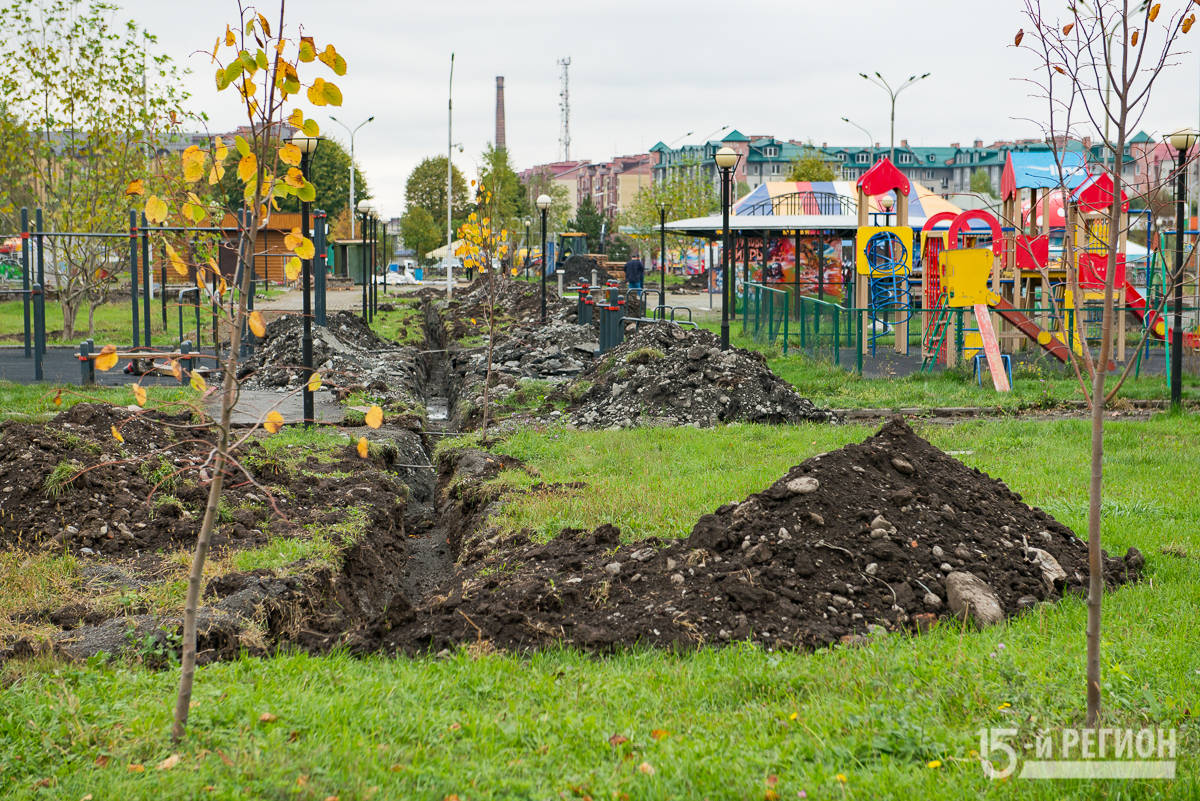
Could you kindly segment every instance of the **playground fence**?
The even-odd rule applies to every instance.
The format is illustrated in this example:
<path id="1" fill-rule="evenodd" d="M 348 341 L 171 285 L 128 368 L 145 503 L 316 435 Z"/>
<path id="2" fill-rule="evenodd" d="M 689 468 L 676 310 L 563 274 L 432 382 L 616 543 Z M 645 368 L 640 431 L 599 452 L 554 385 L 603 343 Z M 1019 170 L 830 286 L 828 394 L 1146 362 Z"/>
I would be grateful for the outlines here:
<path id="1" fill-rule="evenodd" d="M 854 310 L 826 301 L 801 295 L 798 299 L 798 316 L 791 338 L 794 345 L 811 358 L 840 366 L 842 362 L 841 348 L 855 348 L 857 342 Z M 861 363 L 856 367 L 861 372 Z"/>
<path id="2" fill-rule="evenodd" d="M 749 333 L 755 342 L 772 344 L 781 339 L 783 352 L 787 354 L 789 335 L 789 296 L 786 291 L 751 282 L 744 285 L 745 293 L 745 311 L 742 316 L 743 333 Z"/>

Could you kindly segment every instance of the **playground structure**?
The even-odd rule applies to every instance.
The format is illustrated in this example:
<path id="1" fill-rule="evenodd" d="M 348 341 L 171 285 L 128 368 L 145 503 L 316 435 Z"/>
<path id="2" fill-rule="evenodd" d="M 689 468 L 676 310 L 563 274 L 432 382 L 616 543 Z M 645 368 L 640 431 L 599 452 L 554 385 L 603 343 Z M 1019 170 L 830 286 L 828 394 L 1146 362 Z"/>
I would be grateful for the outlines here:
<path id="1" fill-rule="evenodd" d="M 910 181 L 884 157 L 857 181 L 858 227 L 855 240 L 855 306 L 864 310 L 860 316 L 862 348 L 874 351 L 876 341 L 890 326 L 894 326 L 896 352 L 906 355 L 908 351 L 908 324 L 914 309 L 908 279 L 913 267 L 912 257 L 913 231 L 908 225 Z M 895 226 L 887 225 L 890 220 L 889 206 L 885 203 L 885 226 L 869 225 L 869 198 L 884 196 L 890 201 L 890 193 L 894 193 L 897 222 Z"/>

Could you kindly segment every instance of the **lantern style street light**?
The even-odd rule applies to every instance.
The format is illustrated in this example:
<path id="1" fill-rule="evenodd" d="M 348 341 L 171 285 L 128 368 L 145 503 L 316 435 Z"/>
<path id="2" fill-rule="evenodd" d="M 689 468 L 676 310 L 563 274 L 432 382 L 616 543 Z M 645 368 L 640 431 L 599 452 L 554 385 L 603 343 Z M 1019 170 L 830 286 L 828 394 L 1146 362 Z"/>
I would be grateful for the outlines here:
<path id="1" fill-rule="evenodd" d="M 356 207 L 361 219 L 360 231 L 362 235 L 360 239 L 361 246 L 362 284 L 363 289 L 362 296 L 362 315 L 364 322 L 369 322 L 369 301 L 367 281 L 366 242 L 366 222 L 372 208 L 371 204 L 366 198 L 358 202 Z"/>
<path id="2" fill-rule="evenodd" d="M 1172 408 L 1179 409 L 1182 403 L 1183 297 L 1183 270 L 1184 232 L 1186 228 L 1186 173 L 1188 153 L 1197 141 L 1197 132 L 1187 128 L 1180 128 L 1168 136 L 1171 146 L 1177 150 L 1176 226 L 1175 251 L 1173 328 L 1171 332 L 1170 396 Z"/>
<path id="3" fill-rule="evenodd" d="M 536 200 L 536 205 L 541 214 L 541 317 L 544 323 L 547 319 L 547 303 L 546 296 L 547 290 L 546 286 L 547 276 L 547 214 L 552 202 L 550 195 L 542 194 Z"/>
<path id="4" fill-rule="evenodd" d="M 722 302 L 721 347 L 723 351 L 729 349 L 729 309 L 732 296 L 729 265 L 730 249 L 729 215 L 730 211 L 730 191 L 732 172 L 738 161 L 738 154 L 730 147 L 722 147 L 716 153 L 714 158 L 721 174 L 722 234 Z"/>
<path id="5" fill-rule="evenodd" d="M 312 376 L 313 368 L 311 288 L 312 278 L 312 259 L 301 259 L 303 296 L 302 309 L 303 313 L 302 344 L 302 363 L 306 371 L 303 395 L 303 418 L 306 429 L 315 425 L 314 395 L 308 388 Z M 317 137 L 310 137 L 298 131 L 291 138 L 291 143 L 301 151 L 301 161 L 300 168 L 305 182 L 309 180 L 310 162 L 320 141 Z M 304 237 L 311 237 L 310 212 L 310 201 L 301 201 L 301 230 Z"/>

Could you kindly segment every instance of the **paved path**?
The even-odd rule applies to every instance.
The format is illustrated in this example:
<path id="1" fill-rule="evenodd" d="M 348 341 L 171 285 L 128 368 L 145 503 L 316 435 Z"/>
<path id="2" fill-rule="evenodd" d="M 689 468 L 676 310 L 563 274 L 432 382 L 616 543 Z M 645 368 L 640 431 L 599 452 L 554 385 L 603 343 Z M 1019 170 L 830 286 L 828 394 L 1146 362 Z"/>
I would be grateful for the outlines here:
<path id="1" fill-rule="evenodd" d="M 283 416 L 286 423 L 297 423 L 303 421 L 303 401 L 301 392 L 289 393 L 266 390 L 245 390 L 240 393 L 238 405 L 232 418 L 233 425 L 251 425 L 259 422 L 272 410 L 278 410 Z M 344 417 L 343 407 L 335 401 L 332 393 L 325 388 L 315 393 L 314 402 L 315 419 L 320 423 L 340 423 Z M 217 417 L 220 412 L 220 403 L 215 401 L 207 404 L 206 409 L 210 415 Z"/>

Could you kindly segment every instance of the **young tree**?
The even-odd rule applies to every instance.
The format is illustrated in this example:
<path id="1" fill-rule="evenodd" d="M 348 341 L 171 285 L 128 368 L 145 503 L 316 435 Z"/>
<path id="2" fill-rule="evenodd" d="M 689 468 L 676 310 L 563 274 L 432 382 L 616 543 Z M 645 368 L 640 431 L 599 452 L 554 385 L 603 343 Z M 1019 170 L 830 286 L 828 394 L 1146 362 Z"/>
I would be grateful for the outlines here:
<path id="1" fill-rule="evenodd" d="M 798 156 L 792 160 L 786 181 L 834 181 L 841 179 L 841 172 L 837 162 L 832 162 L 824 157 L 823 153 L 810 141 L 806 146 L 802 147 Z"/>
<path id="2" fill-rule="evenodd" d="M 1103 410 L 1128 375 L 1132 361 L 1111 391 L 1106 390 L 1106 375 L 1112 349 L 1115 281 L 1122 218 L 1123 170 L 1127 142 L 1146 111 L 1155 81 L 1174 60 L 1179 35 L 1187 33 L 1196 21 L 1195 13 L 1185 16 L 1188 7 L 1162 15 L 1161 3 L 1101 0 L 1069 6 L 1067 19 L 1053 19 L 1044 12 L 1041 0 L 1026 0 L 1025 14 L 1032 27 L 1030 41 L 1023 46 L 1037 57 L 1041 76 L 1029 80 L 1048 104 L 1048 116 L 1044 126 L 1058 165 L 1059 191 L 1068 198 L 1075 184 L 1065 164 L 1079 116 L 1100 135 L 1105 150 L 1113 156 L 1096 165 L 1112 182 L 1112 197 L 1107 205 L 1104 247 L 1107 253 L 1103 295 L 1101 343 L 1096 359 L 1082 337 L 1084 359 L 1091 385 L 1083 387 L 1091 412 L 1088 530 L 1089 574 L 1086 665 L 1087 724 L 1094 727 L 1100 723 L 1101 681 L 1100 661 L 1102 604 L 1104 586 L 1101 541 L 1104 441 Z M 1073 270 L 1075 229 L 1064 236 L 1064 255 L 1077 312 L 1081 295 L 1077 272 Z M 1017 33 L 1014 45 L 1021 48 L 1025 30 Z"/>
<path id="3" fill-rule="evenodd" d="M 457 230 L 461 243 L 454 255 L 461 257 L 465 270 L 478 270 L 480 274 L 486 276 L 488 300 L 486 315 L 488 326 L 488 335 L 483 403 L 482 437 L 486 439 L 489 420 L 489 396 L 493 372 L 493 354 L 498 321 L 497 294 L 497 282 L 503 261 L 509 251 L 509 234 L 507 230 L 493 226 L 497 219 L 491 216 L 499 207 L 499 198 L 482 183 L 478 187 L 475 199 L 476 210 L 469 215 L 467 221 Z M 518 269 L 514 267 L 512 271 L 515 276 Z"/>
<path id="4" fill-rule="evenodd" d="M 249 312 L 245 300 L 249 292 L 258 235 L 282 200 L 292 196 L 309 203 L 316 199 L 316 187 L 303 175 L 301 148 L 289 141 L 279 141 L 283 122 L 310 137 L 319 136 L 319 126 L 293 104 L 302 96 L 313 106 L 342 105 L 342 94 L 335 84 L 310 73 L 316 68 L 306 66 L 318 60 L 338 77 L 346 73 L 346 62 L 331 44 L 319 49 L 312 36 L 288 35 L 282 5 L 274 25 L 263 15 L 243 7 L 236 28 L 227 27 L 218 37 L 212 52 L 217 90 L 237 90 L 247 119 L 246 136 L 237 135 L 231 144 L 216 136 L 207 150 L 193 145 L 180 155 L 181 187 L 168 194 L 147 194 L 142 180 L 132 181 L 125 190 L 129 196 L 145 196 L 144 213 L 151 224 L 171 223 L 173 227 L 200 226 L 211 217 L 234 211 L 200 198 L 197 190 L 205 183 L 216 188 L 227 170 L 235 172 L 244 189 L 240 199 L 247 212 L 245 220 L 237 218 L 237 254 L 240 280 L 232 307 L 229 354 L 221 361 L 221 388 L 209 388 L 201 376 L 193 373 L 189 382 L 208 399 L 218 401 L 220 412 L 215 425 L 216 443 L 200 479 L 208 486 L 208 497 L 190 571 L 185 604 L 180 683 L 174 711 L 173 740 L 180 741 L 185 736 L 196 665 L 197 614 L 203 570 L 217 518 L 224 485 L 239 471 L 253 481 L 238 459 L 238 449 L 254 431 L 233 438 L 231 420 L 239 393 L 238 356 L 244 326 L 260 336 L 266 332 L 261 312 Z M 215 258 L 200 249 L 178 251 L 169 242 L 164 245 L 169 262 L 179 273 L 193 275 L 200 290 L 207 292 L 210 278 L 219 285 L 213 297 L 223 307 L 229 289 Z M 284 241 L 293 255 L 284 268 L 293 281 L 316 253 L 312 240 L 297 227 Z M 99 370 L 109 370 L 117 363 L 116 347 L 110 344 L 102 349 L 95 363 Z M 278 409 L 267 412 L 262 427 L 275 434 L 285 422 Z M 378 428 L 383 412 L 376 407 L 367 414 L 367 424 Z M 320 387 L 321 373 L 312 372 L 305 387 L 312 392 Z M 367 456 L 367 440 L 359 439 L 359 455 Z M 139 404 L 145 402 L 145 390 L 133 389 Z M 181 364 L 172 363 L 176 376 L 183 380 Z M 294 107 L 285 118 L 285 107 L 290 101 Z M 301 84 L 300 71 L 312 82 Z"/>
<path id="5" fill-rule="evenodd" d="M 187 94 L 177 89 L 179 77 L 167 56 L 151 56 L 145 49 L 157 40 L 132 22 L 118 23 L 115 6 L 96 0 L 85 5 L 78 0 L 15 0 L 0 12 L 0 95 L 6 99 L 0 121 L 1 195 L 0 219 L 9 231 L 20 228 L 18 207 L 43 207 L 46 231 L 110 232 L 127 228 L 129 203 L 123 191 L 131 180 L 152 178 L 156 146 L 169 138 L 168 129 L 181 123 Z M 61 237 L 46 240 L 47 268 L 63 310 L 64 338 L 75 337 L 77 316 L 86 304 L 89 311 L 89 333 L 94 309 L 105 302 L 113 284 L 111 243 L 99 238 Z"/>
<path id="6" fill-rule="evenodd" d="M 502 229 L 512 231 L 520 227 L 519 223 L 534 206 L 527 204 L 526 196 L 518 175 L 511 166 L 508 149 L 504 148 L 496 148 L 490 143 L 485 147 L 480 160 L 480 184 L 488 187 L 494 197 L 492 217 Z"/>

